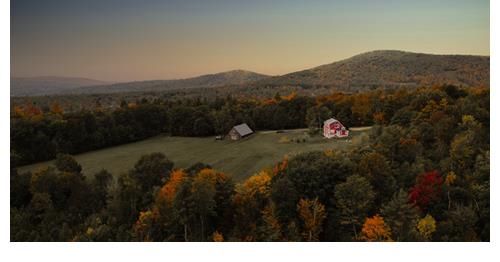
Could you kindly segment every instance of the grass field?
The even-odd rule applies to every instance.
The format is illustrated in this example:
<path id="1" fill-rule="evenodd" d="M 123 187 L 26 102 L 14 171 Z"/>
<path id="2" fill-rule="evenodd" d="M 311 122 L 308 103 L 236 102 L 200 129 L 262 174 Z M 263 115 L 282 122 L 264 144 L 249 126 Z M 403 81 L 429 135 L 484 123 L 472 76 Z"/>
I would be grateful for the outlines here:
<path id="1" fill-rule="evenodd" d="M 291 156 L 298 153 L 317 150 L 335 149 L 347 149 L 366 142 L 367 136 L 359 136 L 369 130 L 365 128 L 358 131 L 351 131 L 349 139 L 326 139 L 320 136 L 308 137 L 305 129 L 287 131 L 283 133 L 272 131 L 258 132 L 251 136 L 239 141 L 232 141 L 228 140 L 216 141 L 213 137 L 201 138 L 161 136 L 137 142 L 76 155 L 75 159 L 82 165 L 84 174 L 92 175 L 102 169 L 106 169 L 115 176 L 132 168 L 135 163 L 142 155 L 155 152 L 162 152 L 179 167 L 184 168 L 198 162 L 206 163 L 221 171 L 231 175 L 235 181 L 241 181 L 264 167 L 272 166 L 286 155 Z M 19 172 L 31 171 L 53 163 L 51 161 L 20 167 Z M 302 140 L 297 144 L 296 139 Z"/>

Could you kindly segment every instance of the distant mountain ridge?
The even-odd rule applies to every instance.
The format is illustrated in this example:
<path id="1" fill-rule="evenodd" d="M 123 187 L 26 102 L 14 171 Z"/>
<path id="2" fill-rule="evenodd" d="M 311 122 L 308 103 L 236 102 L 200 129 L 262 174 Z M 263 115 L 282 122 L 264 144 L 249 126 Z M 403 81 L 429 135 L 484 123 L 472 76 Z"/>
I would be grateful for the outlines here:
<path id="1" fill-rule="evenodd" d="M 58 94 L 62 92 L 66 92 L 87 86 L 104 85 L 110 84 L 112 83 L 93 79 L 77 77 L 68 77 L 46 76 L 41 76 L 39 77 L 11 77 L 11 88 L 10 86 L 11 96 L 24 96 L 49 95 Z"/>
<path id="2" fill-rule="evenodd" d="M 389 87 L 393 88 L 427 86 L 449 84 L 466 87 L 475 86 L 482 86 L 489 87 L 490 81 L 490 56 L 460 55 L 440 55 L 408 52 L 393 50 L 379 50 L 364 53 L 332 63 L 279 76 L 271 76 L 243 70 L 236 70 L 182 79 L 141 81 L 111 84 L 96 80 L 77 78 L 59 78 L 40 81 L 34 81 L 18 78 L 12 78 L 11 89 L 11 96 L 26 96 L 64 94 L 96 94 L 126 92 L 157 92 L 181 89 L 233 86 L 249 88 L 255 87 L 292 86 L 299 86 L 304 88 L 319 87 L 335 90 L 355 92 L 378 87 Z M 79 79 L 82 81 L 68 81 Z"/>
<path id="3" fill-rule="evenodd" d="M 489 56 L 457 55 L 438 55 L 408 52 L 393 50 L 379 50 L 360 54 L 347 59 L 313 68 L 284 75 L 272 77 L 255 83 L 261 85 L 279 86 L 286 85 L 311 86 L 324 86 L 341 90 L 356 91 L 373 87 L 389 87 L 434 85 L 451 84 L 459 86 L 489 86 L 490 73 L 489 68 L 490 60 Z"/>
<path id="4" fill-rule="evenodd" d="M 89 94 L 94 93 L 105 93 L 128 92 L 136 92 L 141 91 L 148 92 L 163 91 L 175 89 L 183 89 L 207 87 L 214 87 L 230 85 L 242 85 L 270 77 L 270 76 L 244 70 L 232 70 L 232 71 L 203 75 L 191 78 L 167 80 L 160 80 L 140 81 L 114 84 L 110 85 L 85 87 L 74 91 L 81 93 Z"/>
<path id="5" fill-rule="evenodd" d="M 182 89 L 206 87 L 213 87 L 231 85 L 242 85 L 269 77 L 269 76 L 249 71 L 241 70 L 233 70 L 214 74 L 209 74 L 191 78 L 167 80 L 157 80 L 139 81 L 120 83 L 108 83 L 90 79 L 86 82 L 70 81 L 79 79 L 83 80 L 85 78 L 75 78 L 53 77 L 47 80 L 45 77 L 25 78 L 11 78 L 11 96 L 33 96 L 63 94 L 96 94 L 126 92 L 148 92 L 163 91 L 175 89 Z"/>

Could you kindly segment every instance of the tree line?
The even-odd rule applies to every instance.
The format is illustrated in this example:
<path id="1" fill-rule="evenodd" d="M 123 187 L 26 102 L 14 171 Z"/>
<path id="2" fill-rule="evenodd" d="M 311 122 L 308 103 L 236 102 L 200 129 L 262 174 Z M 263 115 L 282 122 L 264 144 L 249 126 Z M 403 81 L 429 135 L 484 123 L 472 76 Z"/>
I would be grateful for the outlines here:
<path id="1" fill-rule="evenodd" d="M 102 106 L 74 112 L 65 112 L 61 106 L 54 102 L 50 107 L 40 108 L 30 103 L 23 106 L 14 106 L 11 112 L 11 153 L 14 165 L 22 165 L 54 159 L 58 153 L 76 154 L 98 149 L 132 142 L 163 134 L 178 136 L 200 136 L 225 135 L 235 124 L 246 123 L 254 130 L 277 130 L 309 127 L 314 134 L 320 128 L 323 121 L 331 117 L 337 117 L 346 127 L 371 125 L 376 121 L 386 121 L 391 119 L 396 109 L 405 106 L 413 93 L 406 90 L 393 91 L 387 90 L 379 90 L 356 94 L 335 93 L 331 95 L 315 97 L 299 96 L 294 93 L 283 95 L 278 94 L 268 99 L 237 98 L 229 96 L 211 100 L 198 98 L 194 99 L 142 99 L 135 102 L 122 102 L 120 109 L 104 110 Z"/>

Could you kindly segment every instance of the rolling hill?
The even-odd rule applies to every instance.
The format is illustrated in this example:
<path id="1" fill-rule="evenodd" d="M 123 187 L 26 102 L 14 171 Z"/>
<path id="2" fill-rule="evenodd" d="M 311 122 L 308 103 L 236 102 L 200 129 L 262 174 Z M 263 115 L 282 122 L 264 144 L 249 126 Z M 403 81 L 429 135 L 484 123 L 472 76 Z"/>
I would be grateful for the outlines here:
<path id="1" fill-rule="evenodd" d="M 50 95 L 66 92 L 77 89 L 81 87 L 110 84 L 109 82 L 85 78 L 70 77 L 41 76 L 43 77 L 11 77 L 11 96 L 27 96 Z"/>
<path id="2" fill-rule="evenodd" d="M 74 90 L 69 90 L 65 93 L 89 94 L 104 93 L 131 92 L 149 92 L 164 91 L 176 89 L 181 89 L 224 86 L 229 85 L 242 85 L 269 77 L 269 76 L 248 71 L 242 70 L 232 70 L 234 71 L 220 72 L 222 73 L 204 75 L 192 78 L 168 80 L 157 80 L 120 83 L 109 85 L 104 85 L 78 88 Z"/>
<path id="3" fill-rule="evenodd" d="M 489 56 L 456 55 L 438 55 L 389 50 L 380 50 L 360 54 L 347 59 L 309 69 L 278 76 L 270 76 L 243 70 L 236 70 L 184 79 L 140 81 L 110 84 L 95 80 L 79 78 L 60 78 L 56 77 L 40 78 L 13 78 L 11 86 L 11 96 L 28 96 L 62 94 L 95 94 L 137 92 L 158 92 L 174 90 L 201 88 L 223 87 L 245 89 L 255 87 L 259 88 L 293 86 L 304 88 L 326 88 L 326 90 L 333 90 L 353 92 L 380 87 L 389 88 L 412 87 L 451 84 L 464 87 L 475 86 L 482 86 L 489 87 L 490 72 L 489 68 L 490 60 Z"/>
<path id="4" fill-rule="evenodd" d="M 489 86 L 489 56 L 453 55 L 437 55 L 388 50 L 382 50 L 363 53 L 347 59 L 313 68 L 284 75 L 272 77 L 256 82 L 255 85 L 262 86 L 281 86 L 285 85 L 309 87 L 314 86 L 319 86 L 348 91 L 356 91 L 374 87 L 395 87 L 452 84 L 460 86 Z"/>

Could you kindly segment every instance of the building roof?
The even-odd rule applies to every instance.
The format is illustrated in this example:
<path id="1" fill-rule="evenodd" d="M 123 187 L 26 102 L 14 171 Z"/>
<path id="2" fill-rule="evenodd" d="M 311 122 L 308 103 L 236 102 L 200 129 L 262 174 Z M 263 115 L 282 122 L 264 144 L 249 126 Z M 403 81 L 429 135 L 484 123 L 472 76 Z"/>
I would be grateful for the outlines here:
<path id="1" fill-rule="evenodd" d="M 245 123 L 238 125 L 233 127 L 240 136 L 245 136 L 250 134 L 254 132 L 250 129 L 250 127 Z"/>
<path id="2" fill-rule="evenodd" d="M 339 122 L 339 121 L 333 118 L 329 118 L 331 119 L 328 119 L 325 121 L 324 122 L 325 125 L 328 124 L 335 122 Z"/>

